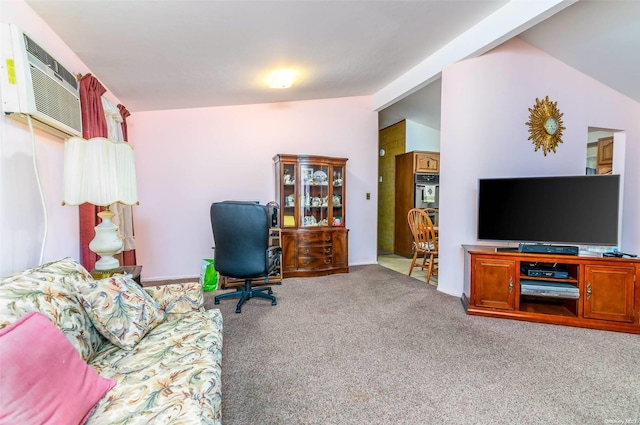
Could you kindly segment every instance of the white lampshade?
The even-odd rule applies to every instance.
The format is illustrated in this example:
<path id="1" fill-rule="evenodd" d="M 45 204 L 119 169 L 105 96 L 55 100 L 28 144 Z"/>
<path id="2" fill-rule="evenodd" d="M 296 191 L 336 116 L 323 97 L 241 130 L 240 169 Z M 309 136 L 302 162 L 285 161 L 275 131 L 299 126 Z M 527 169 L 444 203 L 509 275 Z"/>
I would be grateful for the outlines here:
<path id="1" fill-rule="evenodd" d="M 131 205 L 138 203 L 137 188 L 133 149 L 127 142 L 118 142 L 100 137 L 87 140 L 77 137 L 71 137 L 65 143 L 64 156 L 63 205 L 77 205 L 88 203 L 98 206 L 106 206 L 116 203 Z M 103 220 L 95 227 L 96 233 L 88 248 L 101 257 L 95 264 L 95 271 L 101 272 L 119 270 L 119 261 L 112 256 L 122 249 L 123 244 L 118 235 L 118 228 L 111 220 L 115 214 L 110 211 L 102 211 L 97 214 Z"/>
<path id="2" fill-rule="evenodd" d="M 127 142 L 118 142 L 99 137 L 88 140 L 73 136 L 65 141 L 64 160 L 63 205 L 77 205 L 88 203 L 99 206 L 106 206 L 117 202 L 128 205 L 138 204 L 137 186 L 133 148 Z"/>

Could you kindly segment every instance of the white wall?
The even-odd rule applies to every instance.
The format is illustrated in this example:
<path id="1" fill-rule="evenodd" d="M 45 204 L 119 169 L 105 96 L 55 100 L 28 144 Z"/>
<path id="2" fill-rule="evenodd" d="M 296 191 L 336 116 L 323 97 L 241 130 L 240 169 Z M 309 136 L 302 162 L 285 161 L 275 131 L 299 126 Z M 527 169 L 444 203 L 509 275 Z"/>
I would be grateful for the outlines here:
<path id="1" fill-rule="evenodd" d="M 463 290 L 463 252 L 461 244 L 476 244 L 476 203 L 478 178 L 488 177 L 570 175 L 581 175 L 585 173 L 586 147 L 589 127 L 607 128 L 623 130 L 626 135 L 625 164 L 621 250 L 640 253 L 640 169 L 637 165 L 640 157 L 640 105 L 518 39 L 514 39 L 478 58 L 460 62 L 444 70 L 442 80 L 440 239 L 440 261 L 439 290 L 454 295 L 460 295 Z M 528 109 L 534 105 L 536 98 L 543 98 L 548 95 L 552 101 L 557 101 L 566 129 L 556 153 L 534 152 L 534 146 L 528 138 Z"/>
<path id="2" fill-rule="evenodd" d="M 440 152 L 440 131 L 423 125 L 411 120 L 406 120 L 406 152 L 417 151 L 423 151 Z"/>
<path id="3" fill-rule="evenodd" d="M 213 241 L 208 210 L 212 202 L 231 199 L 258 200 L 263 204 L 274 199 L 275 191 L 273 156 L 279 153 L 319 155 L 350 158 L 347 164 L 347 206 L 346 222 L 349 232 L 349 265 L 376 263 L 377 171 L 377 113 L 372 110 L 370 96 L 349 98 L 181 110 L 137 112 L 128 119 L 130 140 L 135 144 L 140 204 L 134 208 L 134 225 L 136 234 L 138 263 L 143 265 L 143 280 L 191 277 L 199 275 L 200 259 L 211 258 Z M 365 200 L 366 193 L 371 193 L 371 200 Z"/>
<path id="4" fill-rule="evenodd" d="M 38 264 L 45 230 L 45 209 L 42 205 L 35 173 L 32 137 L 27 126 L 0 114 L 0 277 Z M 44 195 L 48 228 L 43 258 L 44 262 L 67 256 L 79 258 L 78 229 L 78 207 L 61 207 L 62 193 L 62 174 L 63 140 L 36 129 L 34 138 L 37 164 Z M 2 1 L 2 22 L 16 24 L 70 70 L 75 73 L 87 73 L 87 68 L 24 1 Z"/>

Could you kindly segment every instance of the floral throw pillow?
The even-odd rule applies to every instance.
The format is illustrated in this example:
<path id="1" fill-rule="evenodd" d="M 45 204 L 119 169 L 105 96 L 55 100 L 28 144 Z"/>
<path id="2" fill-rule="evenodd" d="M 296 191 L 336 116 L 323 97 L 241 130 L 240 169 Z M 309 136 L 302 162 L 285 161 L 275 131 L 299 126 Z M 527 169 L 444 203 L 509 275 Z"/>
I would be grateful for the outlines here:
<path id="1" fill-rule="evenodd" d="M 96 281 L 88 280 L 76 284 L 83 306 L 97 330 L 112 343 L 125 350 L 131 350 L 151 330 L 165 319 L 165 313 L 160 307 L 129 275 L 116 275 L 115 276 Z"/>

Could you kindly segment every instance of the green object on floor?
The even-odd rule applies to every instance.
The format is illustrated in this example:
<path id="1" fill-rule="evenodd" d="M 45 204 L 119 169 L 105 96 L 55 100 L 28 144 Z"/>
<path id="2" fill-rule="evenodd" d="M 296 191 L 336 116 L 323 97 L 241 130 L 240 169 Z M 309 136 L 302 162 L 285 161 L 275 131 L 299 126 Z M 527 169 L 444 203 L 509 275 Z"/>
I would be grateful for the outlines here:
<path id="1" fill-rule="evenodd" d="M 204 291 L 216 291 L 218 284 L 218 274 L 215 268 L 214 263 L 214 259 L 203 259 L 201 265 L 200 284 L 201 282 Z"/>

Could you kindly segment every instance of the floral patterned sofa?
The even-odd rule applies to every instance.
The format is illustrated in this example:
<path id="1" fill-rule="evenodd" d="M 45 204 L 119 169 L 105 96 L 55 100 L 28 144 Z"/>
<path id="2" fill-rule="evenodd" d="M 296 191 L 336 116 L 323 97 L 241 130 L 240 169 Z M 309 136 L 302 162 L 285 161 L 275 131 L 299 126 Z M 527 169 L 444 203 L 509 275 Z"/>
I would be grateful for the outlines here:
<path id="1" fill-rule="evenodd" d="M 35 359 L 30 366 L 24 366 L 36 348 L 43 349 L 49 343 L 37 337 L 43 333 L 31 334 L 27 343 L 9 343 L 9 336 L 17 334 L 27 316 L 45 316 L 48 320 L 40 319 L 55 332 L 64 334 L 63 343 L 74 347 L 73 353 L 87 370 L 82 376 L 95 375 L 93 383 L 81 382 L 85 389 L 105 385 L 95 400 L 88 401 L 88 408 L 80 406 L 79 423 L 100 424 L 221 424 L 221 387 L 222 319 L 219 309 L 204 310 L 202 288 L 198 282 L 140 288 L 129 276 L 122 275 L 96 281 L 76 260 L 66 258 L 3 278 L 0 282 L 0 339 L 0 362 L 12 354 L 14 360 L 0 364 L 0 379 L 6 382 L 0 391 L 12 391 L 11 376 L 21 385 L 29 381 L 24 376 L 39 367 L 36 382 L 46 381 L 41 375 L 57 371 L 62 378 L 48 379 L 68 379 L 73 374 L 60 371 L 53 358 Z M 27 402 L 27 394 L 14 394 L 24 404 L 31 403 L 22 415 L 33 416 L 40 409 L 47 409 L 59 402 L 78 406 L 83 402 L 81 394 L 91 392 L 83 390 L 60 401 L 45 400 L 40 408 L 31 393 Z M 56 390 L 50 381 L 43 393 L 48 397 L 55 396 Z M 1 410 L 6 413 L 9 395 L 3 393 Z M 61 383 L 61 393 L 74 383 Z M 24 393 L 37 390 L 30 388 Z"/>

